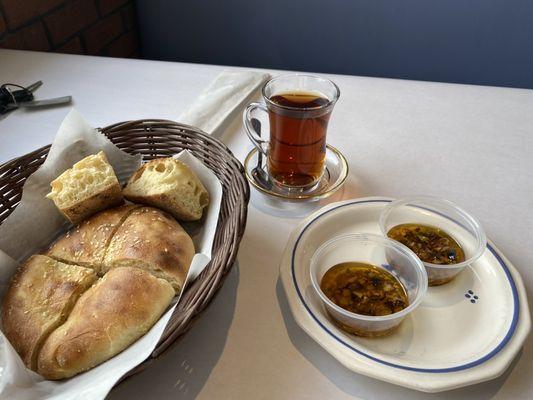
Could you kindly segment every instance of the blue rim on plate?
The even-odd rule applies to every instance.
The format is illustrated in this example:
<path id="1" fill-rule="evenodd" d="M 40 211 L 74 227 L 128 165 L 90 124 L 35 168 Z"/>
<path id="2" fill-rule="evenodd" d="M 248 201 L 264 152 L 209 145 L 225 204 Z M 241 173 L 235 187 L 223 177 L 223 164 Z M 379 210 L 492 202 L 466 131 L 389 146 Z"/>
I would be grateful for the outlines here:
<path id="1" fill-rule="evenodd" d="M 296 241 L 292 252 L 291 261 L 291 270 L 293 282 L 299 298 L 309 314 L 322 329 L 344 346 L 362 356 L 379 363 L 392 367 L 416 372 L 435 373 L 443 373 L 456 372 L 475 367 L 487 361 L 493 357 L 504 348 L 514 334 L 518 321 L 520 306 L 516 285 L 507 266 L 495 249 L 488 243 L 487 248 L 494 256 L 504 271 L 509 282 L 513 296 L 513 317 L 508 331 L 500 343 L 486 355 L 474 361 L 456 367 L 430 369 L 413 367 L 392 363 L 378 358 L 368 354 L 352 346 L 322 324 L 319 320 L 313 313 L 303 297 L 295 277 L 295 254 L 302 236 L 313 223 L 327 214 L 340 208 L 356 204 L 381 202 L 386 203 L 392 200 L 364 200 L 347 203 L 334 207 L 319 215 L 309 222 L 300 233 Z"/>

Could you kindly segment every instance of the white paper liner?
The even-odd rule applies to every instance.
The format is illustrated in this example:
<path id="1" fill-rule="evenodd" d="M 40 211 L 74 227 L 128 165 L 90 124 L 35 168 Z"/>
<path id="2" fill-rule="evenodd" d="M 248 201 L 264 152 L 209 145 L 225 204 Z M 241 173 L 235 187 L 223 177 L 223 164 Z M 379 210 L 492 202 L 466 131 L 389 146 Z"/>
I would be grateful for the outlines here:
<path id="1" fill-rule="evenodd" d="M 50 182 L 80 159 L 103 149 L 122 185 L 141 164 L 141 157 L 130 155 L 120 150 L 103 135 L 89 125 L 77 111 L 73 110 L 66 117 L 58 131 L 47 158 L 43 165 L 28 178 L 24 186 L 21 202 L 11 215 L 0 226 L 0 295 L 4 293 L 18 265 L 29 256 L 42 251 L 59 235 L 65 232 L 69 225 L 50 200 L 44 197 L 50 190 Z M 179 299 L 175 299 L 171 307 L 145 335 L 121 353 L 97 367 L 67 380 L 57 382 L 45 380 L 37 374 L 25 368 L 24 364 L 4 335 L 0 332 L 0 398 L 17 400 L 43 398 L 52 399 L 103 399 L 123 375 L 146 359 L 155 348 L 174 310 Z M 210 194 L 210 204 L 202 223 L 182 224 L 191 235 L 197 252 L 194 257 L 186 280 L 186 284 L 198 276 L 211 259 L 211 249 L 216 228 L 222 195 L 222 185 L 213 172 L 186 150 L 175 157 L 189 166 L 198 176 Z"/>

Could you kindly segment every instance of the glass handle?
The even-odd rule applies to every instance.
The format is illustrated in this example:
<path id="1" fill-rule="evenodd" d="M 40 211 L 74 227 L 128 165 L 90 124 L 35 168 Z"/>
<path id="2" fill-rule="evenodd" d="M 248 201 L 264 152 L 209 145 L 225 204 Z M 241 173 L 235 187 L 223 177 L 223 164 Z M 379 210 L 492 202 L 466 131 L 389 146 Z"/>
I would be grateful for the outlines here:
<path id="1" fill-rule="evenodd" d="M 261 139 L 258 133 L 254 128 L 252 121 L 252 114 L 257 108 L 265 112 L 269 112 L 265 104 L 259 103 L 250 103 L 246 108 L 243 114 L 243 121 L 247 135 L 251 141 L 258 150 L 260 152 L 266 156 L 267 152 L 268 141 Z"/>

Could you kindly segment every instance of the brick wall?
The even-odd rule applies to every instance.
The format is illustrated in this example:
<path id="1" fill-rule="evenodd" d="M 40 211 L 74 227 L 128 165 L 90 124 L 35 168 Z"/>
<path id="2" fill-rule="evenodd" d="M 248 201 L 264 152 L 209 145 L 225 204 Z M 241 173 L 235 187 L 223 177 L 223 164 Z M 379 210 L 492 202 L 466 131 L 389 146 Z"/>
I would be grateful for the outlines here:
<path id="1" fill-rule="evenodd" d="M 78 54 L 98 55 L 116 57 L 139 57 L 140 53 L 134 0 L 0 0 L 0 48 L 20 49 Z"/>

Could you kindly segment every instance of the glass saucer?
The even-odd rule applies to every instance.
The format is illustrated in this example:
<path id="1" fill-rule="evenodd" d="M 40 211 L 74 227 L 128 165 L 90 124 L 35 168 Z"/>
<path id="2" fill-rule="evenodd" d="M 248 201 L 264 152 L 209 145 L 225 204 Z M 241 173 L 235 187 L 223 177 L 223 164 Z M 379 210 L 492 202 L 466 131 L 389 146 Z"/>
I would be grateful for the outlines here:
<path id="1" fill-rule="evenodd" d="M 327 144 L 326 153 L 326 164 L 325 171 L 321 179 L 316 185 L 309 189 L 284 187 L 274 182 L 267 174 L 266 157 L 262 157 L 261 169 L 256 170 L 257 164 L 258 150 L 255 148 L 251 150 L 245 158 L 244 165 L 246 176 L 251 185 L 264 194 L 289 201 L 295 202 L 302 201 L 316 201 L 328 197 L 338 190 L 344 183 L 348 174 L 348 164 L 343 154 L 333 146 Z"/>

